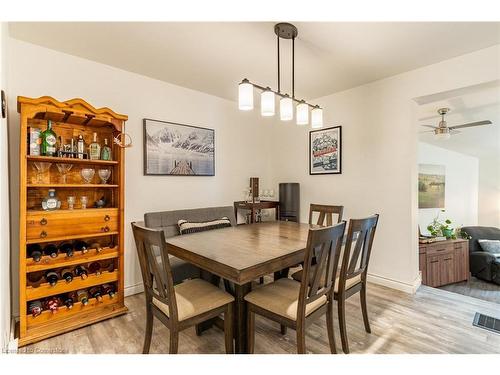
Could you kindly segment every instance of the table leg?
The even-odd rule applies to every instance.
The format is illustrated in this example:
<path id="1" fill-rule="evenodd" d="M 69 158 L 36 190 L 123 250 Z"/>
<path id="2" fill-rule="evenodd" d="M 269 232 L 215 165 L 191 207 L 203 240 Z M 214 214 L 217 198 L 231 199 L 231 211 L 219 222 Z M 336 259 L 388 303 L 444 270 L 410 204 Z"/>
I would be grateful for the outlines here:
<path id="1" fill-rule="evenodd" d="M 235 299 L 235 308 L 234 312 L 235 322 L 234 328 L 235 338 L 235 352 L 241 354 L 248 353 L 247 342 L 247 310 L 245 301 L 243 297 L 251 291 L 251 283 L 247 283 L 242 285 L 234 284 L 235 291 L 234 295 Z"/>

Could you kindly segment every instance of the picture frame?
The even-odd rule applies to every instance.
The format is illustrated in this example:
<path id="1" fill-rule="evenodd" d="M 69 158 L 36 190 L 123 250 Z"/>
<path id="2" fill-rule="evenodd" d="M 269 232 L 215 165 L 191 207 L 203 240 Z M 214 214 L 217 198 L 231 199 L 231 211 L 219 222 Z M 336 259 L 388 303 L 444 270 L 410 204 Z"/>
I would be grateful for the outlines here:
<path id="1" fill-rule="evenodd" d="M 143 167 L 143 173 L 147 176 L 215 176 L 215 130 L 213 129 L 178 123 L 144 118 L 143 123 L 143 158 L 144 162 Z"/>
<path id="2" fill-rule="evenodd" d="M 342 173 L 342 142 L 341 138 L 342 128 L 341 126 L 337 126 L 326 128 L 315 130 L 309 132 L 309 175 L 340 174 Z"/>

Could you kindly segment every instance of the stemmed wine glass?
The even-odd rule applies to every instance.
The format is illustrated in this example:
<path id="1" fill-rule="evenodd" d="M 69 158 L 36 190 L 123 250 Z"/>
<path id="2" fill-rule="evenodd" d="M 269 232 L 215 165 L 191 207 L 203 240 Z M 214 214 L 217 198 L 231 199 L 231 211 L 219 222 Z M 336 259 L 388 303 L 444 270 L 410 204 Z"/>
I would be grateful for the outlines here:
<path id="1" fill-rule="evenodd" d="M 101 180 L 102 184 L 106 184 L 108 179 L 110 178 L 111 174 L 111 170 L 108 168 L 104 169 L 99 169 L 98 171 L 98 175 Z"/>
<path id="2" fill-rule="evenodd" d="M 72 169 L 73 165 L 74 164 L 58 163 L 56 165 L 58 170 L 61 175 L 61 179 L 63 184 L 66 184 L 67 182 L 67 173 Z"/>
<path id="3" fill-rule="evenodd" d="M 84 168 L 82 169 L 81 170 L 81 175 L 85 183 L 90 184 L 94 176 L 95 172 L 95 170 L 91 168 Z"/>
<path id="4" fill-rule="evenodd" d="M 45 179 L 43 175 L 49 170 L 52 164 L 53 163 L 47 162 L 34 162 L 32 166 L 35 170 L 37 173 L 36 184 L 40 184 L 44 183 L 46 179 Z M 48 184 L 51 181 L 47 181 Z"/>

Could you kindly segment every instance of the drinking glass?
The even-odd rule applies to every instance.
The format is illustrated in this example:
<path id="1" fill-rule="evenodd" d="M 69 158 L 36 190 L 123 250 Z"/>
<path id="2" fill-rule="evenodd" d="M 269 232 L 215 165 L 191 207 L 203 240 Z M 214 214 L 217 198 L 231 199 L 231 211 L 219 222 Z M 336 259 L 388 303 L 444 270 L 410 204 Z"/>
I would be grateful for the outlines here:
<path id="1" fill-rule="evenodd" d="M 101 180 L 102 184 L 106 184 L 108 179 L 110 178 L 111 174 L 111 170 L 108 168 L 104 169 L 99 169 L 98 171 L 98 175 Z"/>
<path id="2" fill-rule="evenodd" d="M 275 197 L 275 193 L 274 189 L 270 189 L 269 192 L 269 196 L 270 198 L 274 198 Z"/>
<path id="3" fill-rule="evenodd" d="M 46 184 L 50 183 L 50 176 L 46 176 L 48 177 L 47 179 L 45 175 L 46 173 L 50 168 L 52 164 L 53 163 L 47 162 L 33 162 L 33 167 L 37 173 L 36 183 L 39 184 L 48 183 Z"/>
<path id="4" fill-rule="evenodd" d="M 88 200 L 87 196 L 82 196 L 80 197 L 81 207 L 82 209 L 86 209 L 87 207 Z"/>
<path id="5" fill-rule="evenodd" d="M 95 174 L 95 170 L 91 168 L 82 168 L 81 171 L 81 176 L 83 179 L 85 183 L 90 184 Z"/>
<path id="6" fill-rule="evenodd" d="M 73 165 L 74 164 L 58 163 L 56 165 L 58 170 L 61 175 L 61 183 L 66 184 L 67 182 L 67 173 L 72 169 Z"/>
<path id="7" fill-rule="evenodd" d="M 75 196 L 68 196 L 67 198 L 68 206 L 70 210 L 74 209 L 74 205 L 76 201 Z"/>

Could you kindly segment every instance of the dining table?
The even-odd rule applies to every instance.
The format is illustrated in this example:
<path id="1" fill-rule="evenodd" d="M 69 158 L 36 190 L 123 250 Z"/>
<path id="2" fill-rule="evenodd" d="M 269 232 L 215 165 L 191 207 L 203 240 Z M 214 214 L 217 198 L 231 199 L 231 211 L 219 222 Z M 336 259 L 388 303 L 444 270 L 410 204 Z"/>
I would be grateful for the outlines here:
<path id="1" fill-rule="evenodd" d="M 172 237 L 167 239 L 167 252 L 235 285 L 231 291 L 235 298 L 234 325 L 235 353 L 247 353 L 247 313 L 244 297 L 252 290 L 252 282 L 268 274 L 274 274 L 278 277 L 283 276 L 280 272 L 303 261 L 309 231 L 314 225 L 285 221 L 273 221 L 242 225 Z"/>

